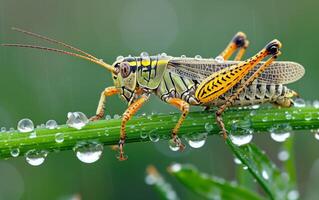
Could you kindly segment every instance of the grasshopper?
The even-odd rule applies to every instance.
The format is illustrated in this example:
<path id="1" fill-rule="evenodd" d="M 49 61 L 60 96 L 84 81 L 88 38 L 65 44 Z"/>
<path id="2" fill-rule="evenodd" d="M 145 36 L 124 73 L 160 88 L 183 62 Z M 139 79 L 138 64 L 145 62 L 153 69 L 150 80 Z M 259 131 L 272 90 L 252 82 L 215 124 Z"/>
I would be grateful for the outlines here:
<path id="1" fill-rule="evenodd" d="M 17 28 L 12 29 L 34 37 L 42 39 L 48 42 L 60 45 L 74 51 L 71 52 L 53 48 L 23 44 L 2 44 L 6 46 L 33 48 L 56 52 L 88 60 L 101 66 L 110 71 L 114 82 L 114 86 L 108 87 L 102 91 L 95 116 L 91 117 L 90 121 L 101 120 L 105 113 L 105 102 L 107 97 L 117 94 L 127 103 L 128 107 L 122 117 L 119 145 L 119 160 L 125 160 L 124 147 L 126 137 L 126 124 L 149 98 L 153 93 L 163 101 L 178 108 L 182 113 L 171 133 L 171 139 L 182 151 L 185 147 L 178 136 L 178 132 L 189 111 L 189 106 L 202 106 L 206 108 L 217 107 L 216 116 L 216 121 L 220 128 L 223 136 L 226 140 L 227 132 L 222 119 L 223 112 L 230 106 L 244 106 L 267 103 L 267 102 L 287 108 L 293 104 L 292 98 L 298 96 L 296 92 L 283 85 L 299 80 L 306 72 L 300 64 L 288 61 L 275 61 L 280 54 L 282 45 L 277 39 L 270 42 L 256 54 L 247 60 L 240 61 L 250 43 L 244 33 L 238 32 L 216 59 L 206 58 L 173 57 L 162 54 L 155 56 L 149 56 L 146 52 L 137 57 L 120 57 L 111 65 L 79 49 L 65 43 L 47 37 Z M 234 60 L 228 60 L 236 52 Z"/>

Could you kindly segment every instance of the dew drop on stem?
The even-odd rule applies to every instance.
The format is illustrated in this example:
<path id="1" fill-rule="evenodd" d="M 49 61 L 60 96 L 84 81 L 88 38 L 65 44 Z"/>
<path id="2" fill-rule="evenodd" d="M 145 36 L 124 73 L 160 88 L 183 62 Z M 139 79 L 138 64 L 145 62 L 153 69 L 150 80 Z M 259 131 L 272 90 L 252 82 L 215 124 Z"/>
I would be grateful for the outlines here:
<path id="1" fill-rule="evenodd" d="M 33 122 L 29 119 L 25 118 L 26 119 L 23 119 L 18 122 L 17 129 L 21 132 L 25 133 L 26 132 L 32 132 L 34 130 L 34 126 Z"/>

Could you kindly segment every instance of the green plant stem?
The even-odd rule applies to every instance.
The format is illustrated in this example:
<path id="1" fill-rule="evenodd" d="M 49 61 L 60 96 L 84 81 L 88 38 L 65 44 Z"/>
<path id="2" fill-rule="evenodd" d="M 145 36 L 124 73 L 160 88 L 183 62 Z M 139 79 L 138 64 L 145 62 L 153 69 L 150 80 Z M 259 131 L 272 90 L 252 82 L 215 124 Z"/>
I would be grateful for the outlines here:
<path id="1" fill-rule="evenodd" d="M 118 145 L 121 119 L 112 119 L 110 120 L 102 120 L 90 123 L 81 130 L 71 128 L 66 125 L 62 125 L 57 129 L 52 130 L 44 128 L 35 129 L 36 134 L 36 138 L 30 138 L 30 133 L 21 133 L 17 131 L 9 132 L 0 133 L 0 159 L 8 158 L 12 157 L 10 153 L 12 149 L 20 149 L 20 156 L 33 149 L 52 151 L 67 150 L 71 150 L 78 142 L 91 140 L 100 142 L 105 145 Z M 232 120 L 250 120 L 250 128 L 254 130 L 254 133 L 260 133 L 265 132 L 275 124 L 285 123 L 289 123 L 293 130 L 310 130 L 319 128 L 319 109 L 312 107 L 305 107 L 301 108 L 290 108 L 284 109 L 270 108 L 248 109 L 229 109 L 223 116 L 224 121 L 228 130 L 231 126 Z M 149 137 L 143 138 L 140 135 L 157 135 L 162 139 L 169 139 L 171 130 L 180 116 L 180 113 L 174 113 L 170 114 L 163 114 L 143 115 L 132 118 L 127 125 L 127 143 L 136 142 L 141 142 L 150 141 Z M 212 125 L 212 130 L 208 131 L 208 135 L 219 134 L 219 129 L 215 121 L 215 116 L 214 112 L 190 112 L 179 133 L 180 136 L 192 134 L 207 132 L 204 125 L 208 123 Z M 56 133 L 64 133 L 64 141 L 58 144 L 55 140 Z M 292 118 L 286 117 L 287 113 L 291 114 Z"/>

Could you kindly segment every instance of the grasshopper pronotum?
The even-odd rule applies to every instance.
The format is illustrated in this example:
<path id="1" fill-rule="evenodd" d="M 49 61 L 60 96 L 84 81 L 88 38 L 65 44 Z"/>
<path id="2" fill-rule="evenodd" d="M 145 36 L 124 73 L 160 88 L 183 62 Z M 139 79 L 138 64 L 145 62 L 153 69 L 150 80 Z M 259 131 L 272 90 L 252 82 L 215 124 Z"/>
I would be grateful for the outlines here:
<path id="1" fill-rule="evenodd" d="M 297 96 L 297 93 L 287 88 L 284 84 L 293 82 L 301 78 L 304 73 L 304 68 L 298 63 L 286 61 L 273 62 L 280 54 L 281 43 L 277 40 L 274 40 L 269 43 L 254 56 L 244 61 L 240 61 L 246 50 L 249 43 L 244 33 L 238 32 L 233 38 L 225 49 L 218 57 L 218 59 L 211 59 L 179 57 L 172 57 L 164 54 L 153 56 L 143 53 L 138 57 L 120 57 L 111 65 L 79 49 L 59 41 L 40 35 L 23 30 L 14 28 L 16 31 L 57 44 L 74 51 L 75 53 L 53 48 L 21 44 L 2 44 L 5 46 L 10 46 L 32 48 L 52 51 L 77 57 L 88 60 L 105 68 L 111 72 L 114 83 L 114 86 L 108 87 L 102 91 L 96 113 L 91 119 L 92 121 L 101 119 L 104 115 L 104 108 L 106 97 L 117 94 L 128 103 L 128 107 L 123 115 L 120 132 L 119 151 L 119 160 L 125 160 L 123 147 L 125 143 L 126 135 L 126 124 L 129 120 L 149 98 L 150 94 L 154 94 L 164 101 L 178 108 L 182 113 L 177 123 L 171 133 L 172 140 L 183 150 L 184 146 L 177 135 L 180 128 L 189 111 L 189 106 L 203 106 L 207 108 L 217 105 L 216 120 L 221 129 L 224 139 L 228 136 L 222 118 L 222 113 L 230 106 L 241 106 L 259 104 L 268 102 L 285 107 L 292 106 L 292 97 Z M 237 54 L 233 60 L 228 59 L 238 50 Z M 269 57 L 265 62 L 261 61 Z"/>

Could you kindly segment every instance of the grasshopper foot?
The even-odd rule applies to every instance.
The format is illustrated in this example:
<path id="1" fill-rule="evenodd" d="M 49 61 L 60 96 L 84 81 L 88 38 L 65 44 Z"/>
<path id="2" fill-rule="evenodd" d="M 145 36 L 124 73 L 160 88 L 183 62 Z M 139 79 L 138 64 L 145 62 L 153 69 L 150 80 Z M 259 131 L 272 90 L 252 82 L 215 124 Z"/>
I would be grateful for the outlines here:
<path id="1" fill-rule="evenodd" d="M 119 142 L 119 153 L 117 157 L 118 160 L 120 161 L 124 161 L 128 159 L 128 156 L 124 154 L 124 148 L 125 140 L 121 139 Z"/>

